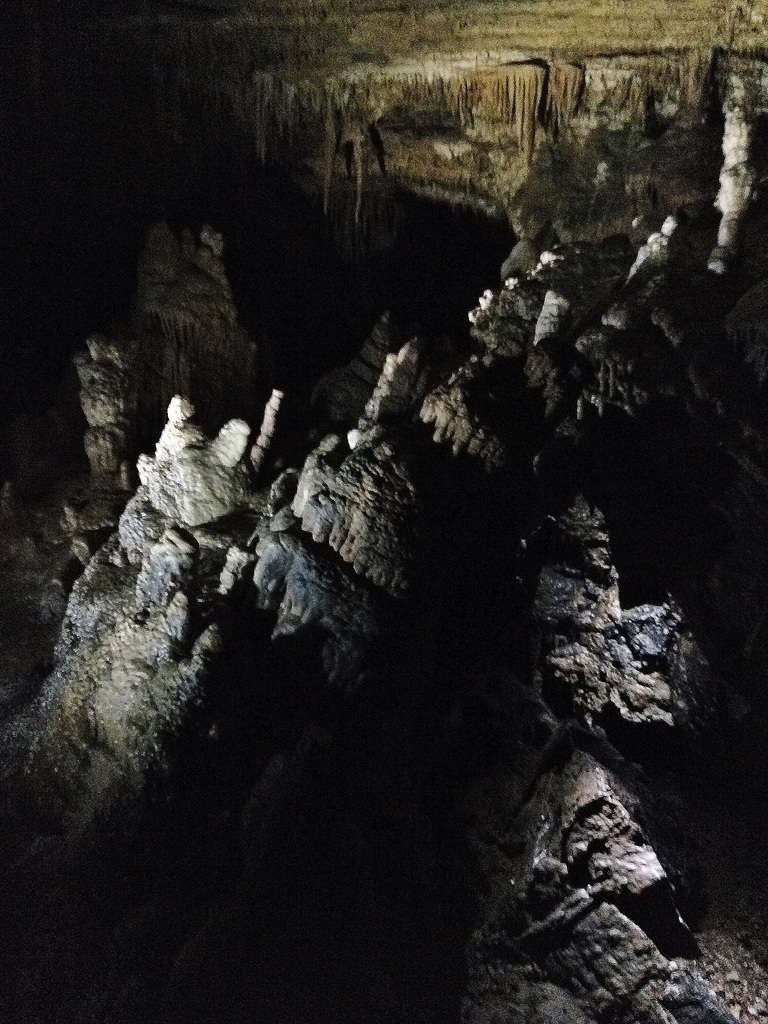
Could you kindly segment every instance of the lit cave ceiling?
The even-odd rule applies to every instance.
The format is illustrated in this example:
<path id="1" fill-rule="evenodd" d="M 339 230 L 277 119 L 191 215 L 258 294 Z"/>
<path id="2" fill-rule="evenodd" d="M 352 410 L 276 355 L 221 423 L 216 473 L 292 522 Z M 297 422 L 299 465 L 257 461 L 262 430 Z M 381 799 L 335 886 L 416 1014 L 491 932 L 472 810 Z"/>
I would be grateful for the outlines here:
<path id="1" fill-rule="evenodd" d="M 0 119 L 5 220 L 0 501 L 0 1004 L 8 1024 L 298 1024 L 718 1024 L 768 1018 L 768 754 L 768 418 L 764 401 L 768 362 L 768 8 L 758 1 L 438 3 L 26 0 L 7 25 Z"/>

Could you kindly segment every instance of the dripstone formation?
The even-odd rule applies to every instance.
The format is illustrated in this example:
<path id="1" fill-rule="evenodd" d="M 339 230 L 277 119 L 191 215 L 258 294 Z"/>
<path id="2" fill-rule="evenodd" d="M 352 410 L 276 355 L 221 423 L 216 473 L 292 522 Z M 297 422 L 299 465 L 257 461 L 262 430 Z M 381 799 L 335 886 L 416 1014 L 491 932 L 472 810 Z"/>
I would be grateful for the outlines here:
<path id="1" fill-rule="evenodd" d="M 9 479 L 0 492 L 0 629 L 9 638 L 0 657 L 0 898 L 5 912 L 0 998 L 8 1022 L 353 1024 L 719 1024 L 768 1018 L 768 907 L 764 894 L 768 599 L 768 421 L 764 406 L 768 328 L 766 218 L 759 192 L 768 80 L 760 52 L 716 48 L 614 56 L 460 51 L 477 14 L 452 22 L 454 4 L 416 30 L 414 12 L 399 11 L 402 49 L 379 53 L 367 8 L 354 25 L 360 50 L 349 56 L 351 7 L 296 14 L 289 26 L 256 3 L 248 16 L 195 11 L 86 20 L 72 53 L 94 55 L 93 80 L 77 80 L 82 96 L 113 81 L 96 44 L 108 41 L 153 112 L 145 129 L 166 159 L 211 179 L 196 204 L 216 203 L 214 163 L 254 157 L 301 181 L 334 238 L 344 217 L 358 256 L 379 259 L 404 191 L 507 217 L 512 252 L 454 335 L 381 305 L 343 355 L 321 307 L 301 321 L 316 358 L 311 381 L 287 374 L 288 316 L 262 332 L 244 269 L 234 273 L 214 216 L 182 230 L 148 217 L 127 321 L 91 334 L 75 357 L 84 457 L 33 490 Z M 286 270 L 284 308 L 306 295 Z M 178 185 L 159 176 L 166 201 Z"/>

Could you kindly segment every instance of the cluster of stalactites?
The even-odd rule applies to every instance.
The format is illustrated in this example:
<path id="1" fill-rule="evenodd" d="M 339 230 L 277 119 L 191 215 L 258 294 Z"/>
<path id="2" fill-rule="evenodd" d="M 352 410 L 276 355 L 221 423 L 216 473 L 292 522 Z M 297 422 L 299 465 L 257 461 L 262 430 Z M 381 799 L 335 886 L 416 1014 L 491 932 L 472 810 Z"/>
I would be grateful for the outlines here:
<path id="1" fill-rule="evenodd" d="M 414 101 L 442 99 L 453 112 L 462 126 L 473 126 L 477 115 L 501 121 L 513 130 L 518 149 L 527 155 L 532 153 L 538 131 L 550 128 L 555 134 L 577 111 L 585 87 L 585 73 L 582 67 L 570 64 L 548 65 L 542 61 L 509 65 L 463 78 L 445 81 L 439 90 L 430 82 L 416 80 L 410 84 L 408 92 Z"/>

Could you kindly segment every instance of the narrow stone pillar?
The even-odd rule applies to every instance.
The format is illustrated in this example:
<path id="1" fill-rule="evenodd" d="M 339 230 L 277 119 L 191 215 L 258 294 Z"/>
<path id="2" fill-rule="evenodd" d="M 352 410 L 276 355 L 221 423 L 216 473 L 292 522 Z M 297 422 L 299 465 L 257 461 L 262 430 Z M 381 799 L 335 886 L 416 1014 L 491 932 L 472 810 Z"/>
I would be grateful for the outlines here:
<path id="1" fill-rule="evenodd" d="M 723 107 L 725 121 L 722 147 L 724 159 L 720 175 L 720 187 L 715 205 L 722 213 L 716 245 L 708 259 L 708 270 L 722 275 L 729 269 L 738 252 L 740 229 L 744 214 L 752 197 L 755 173 L 750 157 L 753 125 L 748 107 L 745 84 L 739 76 L 732 74 L 728 80 Z"/>

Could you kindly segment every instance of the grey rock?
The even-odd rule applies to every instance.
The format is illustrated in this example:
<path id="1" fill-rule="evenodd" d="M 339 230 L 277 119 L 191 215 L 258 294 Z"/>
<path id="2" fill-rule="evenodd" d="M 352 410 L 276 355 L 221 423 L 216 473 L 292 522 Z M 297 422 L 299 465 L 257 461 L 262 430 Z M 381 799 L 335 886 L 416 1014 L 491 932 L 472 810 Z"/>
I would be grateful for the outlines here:
<path id="1" fill-rule="evenodd" d="M 332 434 L 308 458 L 302 471 L 292 508 L 303 527 L 317 543 L 328 543 L 356 572 L 387 591 L 401 593 L 407 589 L 416 546 L 416 527 L 419 503 L 402 442 L 388 436 L 378 427 L 365 433 L 353 451 Z"/>

